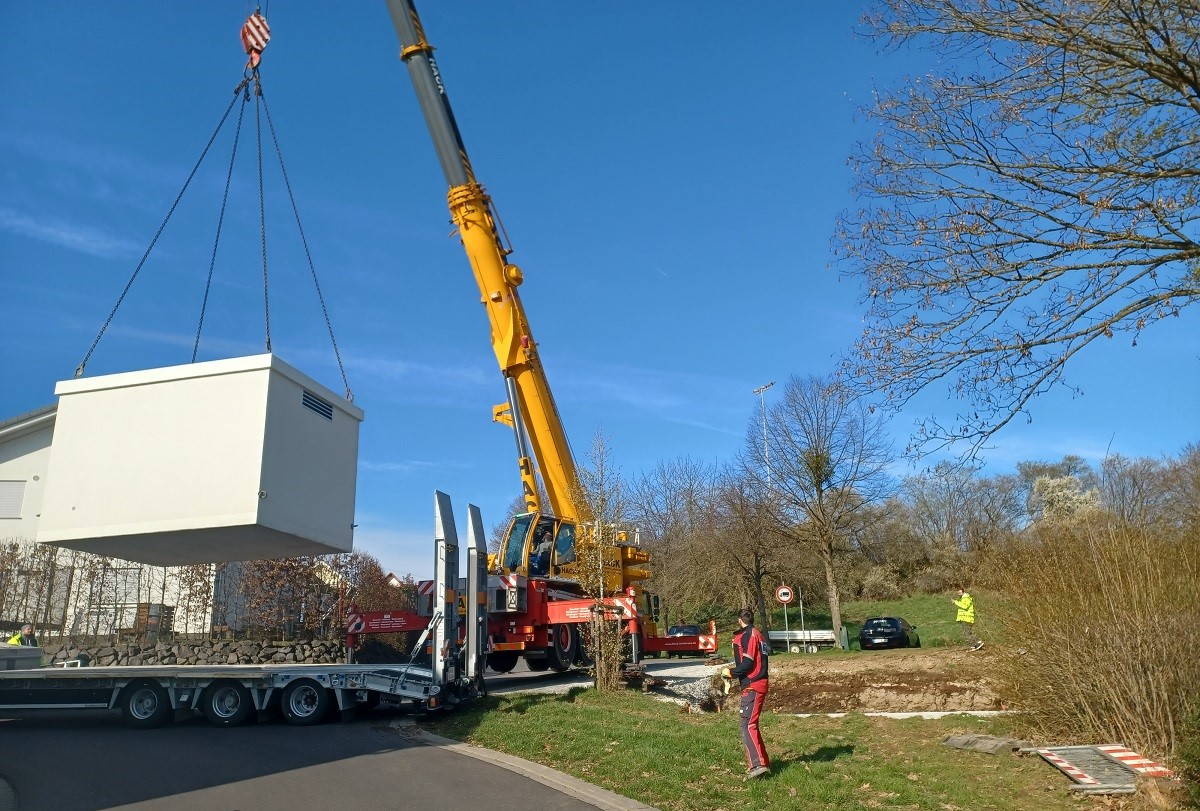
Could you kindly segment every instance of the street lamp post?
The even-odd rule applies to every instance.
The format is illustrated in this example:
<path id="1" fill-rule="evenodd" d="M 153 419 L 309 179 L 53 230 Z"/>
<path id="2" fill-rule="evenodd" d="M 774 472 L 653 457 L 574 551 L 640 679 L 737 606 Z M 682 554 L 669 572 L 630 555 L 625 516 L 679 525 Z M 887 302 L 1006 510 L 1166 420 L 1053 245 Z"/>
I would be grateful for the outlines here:
<path id="1" fill-rule="evenodd" d="M 771 486 L 771 471 L 769 461 L 769 453 L 765 404 L 765 392 L 775 384 L 775 380 L 761 386 L 755 388 L 751 391 L 760 397 L 760 403 L 762 411 L 763 440 L 764 448 L 764 461 L 766 470 L 768 490 Z"/>

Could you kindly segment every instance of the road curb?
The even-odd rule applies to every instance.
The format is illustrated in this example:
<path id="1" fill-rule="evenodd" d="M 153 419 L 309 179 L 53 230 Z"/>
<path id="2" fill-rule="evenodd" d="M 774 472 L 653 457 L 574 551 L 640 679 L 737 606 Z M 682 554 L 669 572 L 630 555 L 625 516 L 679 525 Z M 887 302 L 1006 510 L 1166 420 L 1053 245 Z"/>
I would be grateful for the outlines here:
<path id="1" fill-rule="evenodd" d="M 389 725 L 392 729 L 417 743 L 444 748 L 463 755 L 488 762 L 514 772 L 606 811 L 659 811 L 653 807 L 599 787 L 544 765 L 482 747 L 453 740 L 436 735 L 418 727 L 414 722 L 396 718 Z"/>

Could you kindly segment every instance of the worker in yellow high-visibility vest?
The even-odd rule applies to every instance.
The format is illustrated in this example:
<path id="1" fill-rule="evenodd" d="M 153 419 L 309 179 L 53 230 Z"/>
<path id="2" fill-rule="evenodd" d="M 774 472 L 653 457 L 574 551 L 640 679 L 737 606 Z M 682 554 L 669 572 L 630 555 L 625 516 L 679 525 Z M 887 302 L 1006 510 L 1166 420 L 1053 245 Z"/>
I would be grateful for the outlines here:
<path id="1" fill-rule="evenodd" d="M 23 625 L 20 631 L 7 639 L 7 643 L 11 645 L 17 645 L 38 647 L 38 643 L 34 633 L 34 627 L 28 623 Z"/>
<path id="2" fill-rule="evenodd" d="M 969 650 L 976 651 L 983 647 L 983 643 L 977 636 L 974 629 L 975 619 L 975 610 L 973 597 L 961 586 L 958 590 L 958 599 L 951 599 L 957 610 L 956 619 L 963 631 L 964 637 L 968 644 Z"/>

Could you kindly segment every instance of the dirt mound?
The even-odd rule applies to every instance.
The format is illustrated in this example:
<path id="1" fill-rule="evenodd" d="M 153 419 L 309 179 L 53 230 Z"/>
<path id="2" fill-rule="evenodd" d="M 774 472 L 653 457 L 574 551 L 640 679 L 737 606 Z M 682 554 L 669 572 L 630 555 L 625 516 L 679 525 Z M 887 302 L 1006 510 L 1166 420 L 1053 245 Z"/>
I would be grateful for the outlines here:
<path id="1" fill-rule="evenodd" d="M 817 713 L 855 711 L 913 712 L 987 710 L 1002 709 L 1002 703 L 986 673 L 987 651 L 971 652 L 957 648 L 928 649 L 858 652 L 842 655 L 800 655 L 772 657 L 769 706 L 772 710 L 791 713 Z"/>

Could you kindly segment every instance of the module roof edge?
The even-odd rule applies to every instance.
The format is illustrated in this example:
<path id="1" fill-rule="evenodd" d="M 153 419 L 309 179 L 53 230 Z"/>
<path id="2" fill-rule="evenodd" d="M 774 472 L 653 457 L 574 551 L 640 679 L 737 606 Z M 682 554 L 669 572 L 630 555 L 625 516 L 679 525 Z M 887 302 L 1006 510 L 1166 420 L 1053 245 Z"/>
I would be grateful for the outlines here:
<path id="1" fill-rule="evenodd" d="M 329 399 L 333 405 L 359 421 L 363 420 L 363 410 L 272 353 L 261 354 L 169 366 L 60 381 L 55 385 L 55 394 L 60 396 L 188 379 L 234 374 L 252 371 L 269 370 L 277 372 L 296 383 Z"/>

